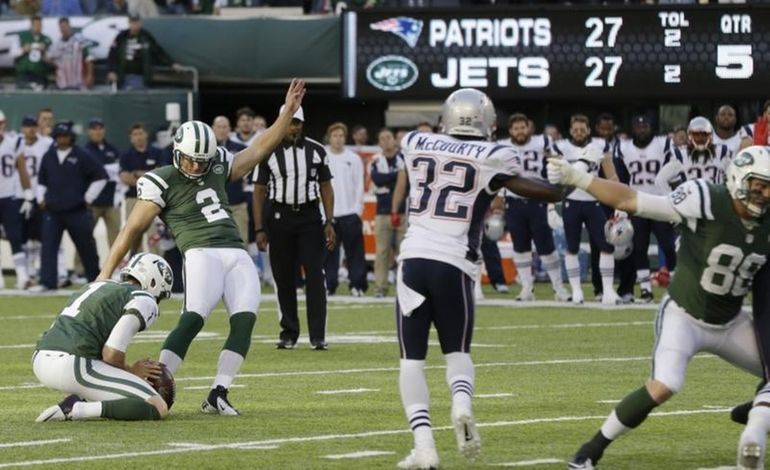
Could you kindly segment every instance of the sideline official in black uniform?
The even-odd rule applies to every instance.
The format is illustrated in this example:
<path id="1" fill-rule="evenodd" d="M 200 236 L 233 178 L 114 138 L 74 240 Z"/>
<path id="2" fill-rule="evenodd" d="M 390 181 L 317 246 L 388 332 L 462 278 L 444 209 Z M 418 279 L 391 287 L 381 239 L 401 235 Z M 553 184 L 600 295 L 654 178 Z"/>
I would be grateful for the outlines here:
<path id="1" fill-rule="evenodd" d="M 295 114 L 282 143 L 255 170 L 254 180 L 255 184 L 253 211 L 257 246 L 263 251 L 267 248 L 268 240 L 271 245 L 270 260 L 278 296 L 281 328 L 279 342 L 275 345 L 279 349 L 293 349 L 300 333 L 297 305 L 296 274 L 298 265 L 304 270 L 306 285 L 308 330 L 311 346 L 318 351 L 328 349 L 325 339 L 327 313 L 325 281 L 323 266 L 327 250 L 333 250 L 336 239 L 333 225 L 334 196 L 326 151 L 321 143 L 303 136 L 304 113 L 301 107 Z M 323 223 L 318 201 L 322 202 L 327 219 Z M 271 203 L 271 209 L 262 214 L 266 197 Z"/>

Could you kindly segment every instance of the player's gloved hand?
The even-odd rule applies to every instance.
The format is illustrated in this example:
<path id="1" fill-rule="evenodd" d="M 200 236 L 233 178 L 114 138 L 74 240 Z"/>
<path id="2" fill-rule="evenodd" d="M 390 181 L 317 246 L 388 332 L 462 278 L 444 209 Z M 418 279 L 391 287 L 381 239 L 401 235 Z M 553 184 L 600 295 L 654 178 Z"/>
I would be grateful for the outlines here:
<path id="1" fill-rule="evenodd" d="M 399 227 L 401 224 L 401 219 L 400 214 L 396 213 L 391 213 L 390 215 L 390 219 L 392 227 L 395 228 Z"/>
<path id="2" fill-rule="evenodd" d="M 628 218 L 628 216 L 627 212 L 616 209 L 614 213 L 613 218 L 616 220 L 621 220 L 627 218 Z"/>
<path id="3" fill-rule="evenodd" d="M 548 204 L 547 215 L 547 222 L 550 228 L 554 230 L 563 229 L 564 224 L 562 218 L 556 209 L 555 204 Z"/>
<path id="4" fill-rule="evenodd" d="M 24 192 L 24 200 L 21 205 L 19 209 L 19 213 L 23 215 L 26 220 L 29 220 L 32 214 L 34 207 L 34 197 L 31 189 L 26 189 Z"/>
<path id="5" fill-rule="evenodd" d="M 547 175 L 548 181 L 552 184 L 570 185 L 582 189 L 586 189 L 590 184 L 594 177 L 582 170 L 573 167 L 568 161 L 556 158 L 549 158 L 547 166 Z"/>

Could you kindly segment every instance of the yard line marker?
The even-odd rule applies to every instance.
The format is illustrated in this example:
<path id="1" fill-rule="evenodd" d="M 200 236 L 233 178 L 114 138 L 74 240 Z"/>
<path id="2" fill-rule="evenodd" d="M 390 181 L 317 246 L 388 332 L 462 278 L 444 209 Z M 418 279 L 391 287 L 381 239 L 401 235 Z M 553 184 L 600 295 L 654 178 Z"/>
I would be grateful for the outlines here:
<path id="1" fill-rule="evenodd" d="M 478 394 L 474 395 L 474 398 L 494 398 L 511 397 L 515 395 L 512 393 L 495 393 L 493 394 Z"/>
<path id="2" fill-rule="evenodd" d="M 379 389 L 358 388 L 356 389 L 332 390 L 316 391 L 316 394 L 326 395 L 345 394 L 353 394 L 371 392 L 378 392 L 381 390 Z"/>
<path id="3" fill-rule="evenodd" d="M 622 400 L 618 399 L 609 399 L 605 400 L 597 400 L 596 403 L 605 404 L 615 404 L 620 402 Z"/>
<path id="4" fill-rule="evenodd" d="M 510 467 L 525 467 L 533 465 L 548 464 L 555 464 L 564 462 L 563 460 L 555 458 L 548 458 L 544 459 L 540 459 L 524 461 L 513 462 L 494 464 L 489 464 L 493 466 Z"/>
<path id="5" fill-rule="evenodd" d="M 0 468 L 23 467 L 61 463 L 122 459 L 158 455 L 165 455 L 226 449 L 236 449 L 248 446 L 267 446 L 294 443 L 317 442 L 405 434 L 411 434 L 411 429 L 406 429 L 371 431 L 367 432 L 343 434 L 333 434 L 297 437 L 280 438 L 246 442 L 165 449 L 97 455 L 88 455 L 47 459 L 6 462 L 0 463 Z M 501 421 L 489 423 L 478 423 L 477 427 L 501 427 L 536 424 L 544 424 L 606 419 L 606 415 L 597 415 L 593 416 L 568 416 L 549 418 L 539 418 L 511 421 Z M 651 413 L 650 415 L 663 417 L 718 413 L 725 413 L 729 408 L 718 410 L 709 410 L 701 409 Z M 454 430 L 453 426 L 433 427 L 433 431 L 443 431 Z"/>
<path id="6" fill-rule="evenodd" d="M 22 385 L 4 386 L 0 386 L 0 391 L 5 390 L 13 390 L 26 389 L 43 388 L 43 385 L 39 384 L 20 384 Z"/>
<path id="7" fill-rule="evenodd" d="M 203 385 L 205 386 L 191 386 L 183 387 L 185 391 L 186 390 L 198 390 L 211 389 L 211 386 L 207 385 Z M 229 388 L 231 389 L 234 388 L 245 388 L 246 386 L 247 385 L 237 384 L 231 384 Z"/>
<path id="8" fill-rule="evenodd" d="M 15 345 L 0 345 L 0 349 L 20 349 L 31 348 L 35 347 L 35 344 L 17 344 Z"/>
<path id="9" fill-rule="evenodd" d="M 331 460 L 350 459 L 370 457 L 392 455 L 396 452 L 388 451 L 366 451 L 361 451 L 343 454 L 336 454 L 323 456 L 322 458 L 330 459 Z"/>
<path id="10" fill-rule="evenodd" d="M 22 447 L 46 445 L 67 442 L 69 442 L 73 439 L 69 438 L 60 438 L 58 439 L 53 439 L 33 441 L 12 442 L 8 443 L 0 443 L 0 448 Z"/>

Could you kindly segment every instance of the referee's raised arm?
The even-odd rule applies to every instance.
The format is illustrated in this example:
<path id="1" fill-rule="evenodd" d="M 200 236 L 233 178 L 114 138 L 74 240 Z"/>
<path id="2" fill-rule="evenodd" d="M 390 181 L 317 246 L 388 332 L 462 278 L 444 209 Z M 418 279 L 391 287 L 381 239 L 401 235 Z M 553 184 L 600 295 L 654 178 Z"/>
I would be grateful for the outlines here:
<path id="1" fill-rule="evenodd" d="M 237 181 L 241 179 L 270 154 L 281 141 L 295 112 L 299 109 L 306 90 L 304 80 L 293 79 L 288 89 L 283 110 L 273 124 L 269 127 L 245 149 L 235 155 L 229 181 Z"/>

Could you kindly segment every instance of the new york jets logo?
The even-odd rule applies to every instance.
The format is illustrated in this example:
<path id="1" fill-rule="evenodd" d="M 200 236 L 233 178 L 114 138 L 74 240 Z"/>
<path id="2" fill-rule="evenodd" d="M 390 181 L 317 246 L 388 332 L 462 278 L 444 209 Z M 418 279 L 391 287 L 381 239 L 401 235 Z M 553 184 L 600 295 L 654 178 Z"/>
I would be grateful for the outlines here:
<path id="1" fill-rule="evenodd" d="M 179 144 L 182 142 L 184 135 L 183 129 L 184 128 L 180 127 L 175 134 L 174 139 L 175 142 Z"/>
<path id="2" fill-rule="evenodd" d="M 220 175 L 224 173 L 224 167 L 221 165 L 216 165 L 212 167 L 213 174 L 214 173 Z"/>
<path id="3" fill-rule="evenodd" d="M 379 58 L 370 63 L 366 71 L 366 75 L 367 79 L 371 85 L 384 91 L 399 91 L 408 88 L 414 84 L 419 75 L 416 65 L 408 59 L 402 56 L 388 55 Z"/>
<path id="4" fill-rule="evenodd" d="M 733 164 L 738 167 L 742 167 L 754 164 L 754 157 L 748 152 L 742 152 L 733 159 Z"/>

